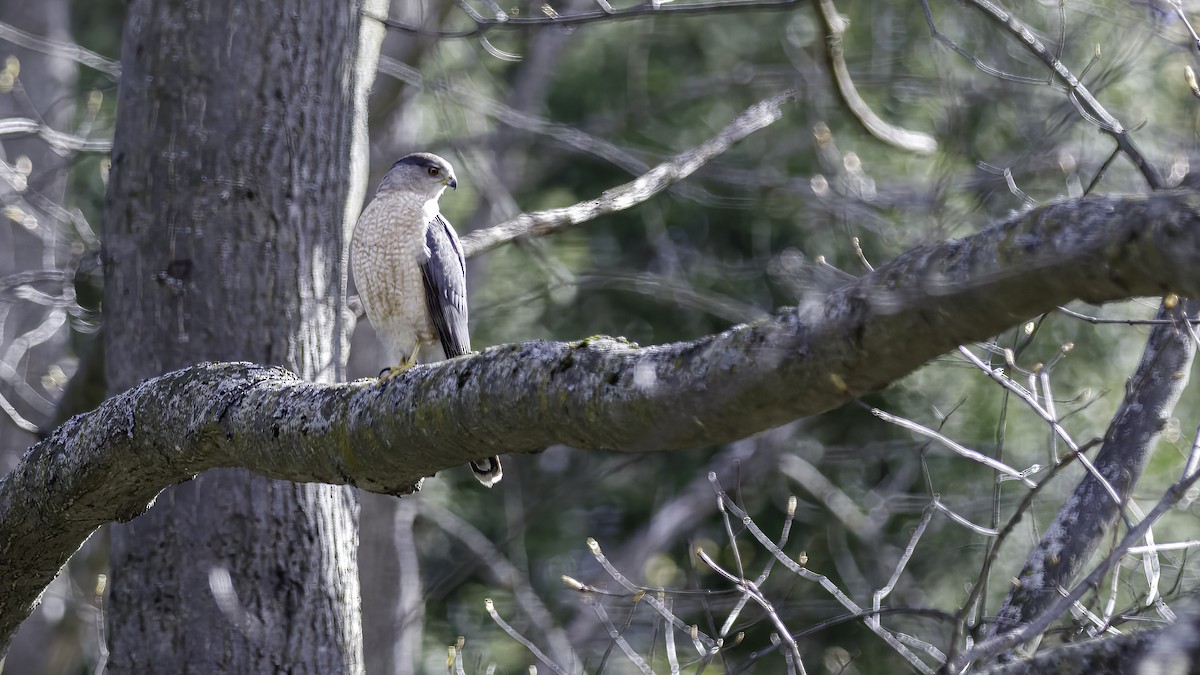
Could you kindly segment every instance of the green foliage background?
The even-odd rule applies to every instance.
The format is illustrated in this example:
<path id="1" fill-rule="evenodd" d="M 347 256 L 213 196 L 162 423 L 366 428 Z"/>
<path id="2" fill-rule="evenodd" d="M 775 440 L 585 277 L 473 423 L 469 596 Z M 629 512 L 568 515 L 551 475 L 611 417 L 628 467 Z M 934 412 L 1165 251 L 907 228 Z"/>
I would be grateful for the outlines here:
<path id="1" fill-rule="evenodd" d="M 649 166 L 708 139 L 748 106 L 793 86 L 801 93 L 779 122 L 756 133 L 676 188 L 646 203 L 543 239 L 502 247 L 470 261 L 473 344 L 477 347 L 533 339 L 575 340 L 598 334 L 619 335 L 643 345 L 693 339 L 787 305 L 812 301 L 840 277 L 815 263 L 817 257 L 853 276 L 865 271 L 851 241 L 876 265 L 909 247 L 961 236 L 1036 204 L 1083 193 L 1105 166 L 1115 144 L 1077 111 L 1065 89 L 995 25 L 963 3 L 930 3 L 939 30 L 988 66 L 1037 84 L 992 76 L 932 38 L 919 4 L 892 1 L 841 1 L 836 8 L 850 20 L 843 47 L 855 84 L 874 111 L 893 124 L 934 135 L 940 148 L 930 157 L 904 152 L 871 137 L 838 97 L 828 66 L 823 25 L 815 6 L 599 23 L 572 28 L 494 29 L 486 34 L 492 46 L 523 60 L 497 59 L 478 38 L 439 39 L 390 30 L 383 53 L 421 71 L 423 88 L 380 75 L 372 98 L 372 189 L 396 156 L 431 149 L 455 163 L 461 188 L 443 199 L 443 209 L 463 233 L 527 211 L 570 205 L 632 179 L 630 171 L 540 133 L 514 128 L 481 110 L 480 97 L 511 106 L 527 117 L 602 138 Z M 689 489 L 704 488 L 714 461 L 740 450 L 746 464 L 721 464 L 720 481 L 772 536 L 780 530 L 789 494 L 801 499 L 788 551 L 865 605 L 887 578 L 934 494 L 958 514 L 988 528 L 1004 522 L 1025 490 L 996 480 L 992 473 L 851 405 L 736 445 L 631 457 L 554 447 L 539 455 L 507 457 L 505 485 L 482 492 L 460 472 L 430 480 L 419 498 L 452 511 L 485 534 L 518 566 L 570 634 L 589 673 L 597 670 L 611 641 L 579 595 L 562 587 L 561 574 L 618 592 L 598 597 L 635 647 L 663 669 L 663 649 L 652 613 L 599 570 L 584 541 L 592 536 L 609 552 L 618 551 Z M 1196 157 L 1196 103 L 1183 83 L 1182 70 L 1194 60 L 1183 25 L 1174 14 L 1140 2 L 1012 3 L 1010 9 L 1058 50 L 1062 60 L 1135 135 L 1144 153 L 1177 184 Z M 1066 427 L 1080 442 L 1102 435 L 1142 349 L 1146 327 L 1100 325 L 1053 313 L 997 337 L 991 351 L 1014 349 L 1019 381 L 1049 363 L 1054 400 Z M 1042 421 L 955 355 L 947 355 L 864 402 L 940 430 L 965 445 L 1024 469 L 1065 454 Z M 521 671 L 532 657 L 486 617 L 484 596 L 520 631 L 536 638 L 539 630 L 515 610 L 510 589 L 487 578 L 476 555 L 422 517 L 415 526 L 427 599 L 424 632 L 429 673 L 445 667 L 445 646 L 465 635 L 467 663 Z M 799 639 L 810 672 L 901 672 L 906 665 L 858 622 L 835 622 L 845 613 L 821 588 L 777 569 L 763 590 L 793 632 L 818 629 Z M 684 619 L 712 632 L 739 596 L 693 554 L 698 545 L 730 567 L 736 563 L 713 498 L 698 523 L 664 538 L 640 568 L 623 570 L 633 581 L 666 589 Z M 935 514 L 887 606 L 957 612 L 979 572 L 988 539 Z M 1072 467 L 1051 483 L 999 558 L 981 614 L 994 611 L 1031 546 L 1081 472 Z M 881 527 L 875 541 L 859 541 L 818 501 L 775 467 L 781 454 L 801 455 Z M 783 672 L 779 654 L 765 654 L 772 626 L 751 606 L 734 627 L 747 635 L 708 672 Z M 1176 476 L 1198 420 L 1194 390 L 1177 409 L 1181 430 L 1167 435 L 1139 491 L 1153 499 Z M 75 3 L 72 26 L 78 43 L 115 59 L 119 54 L 122 2 Z M 96 225 L 103 202 L 103 158 L 83 155 L 73 164 L 68 201 Z M 951 625 L 942 617 L 899 611 L 884 621 L 945 650 Z M 470 25 L 450 3 L 432 3 L 393 10 L 393 18 L 448 30 Z M 111 128 L 117 102 L 113 82 L 83 68 L 76 93 L 81 109 L 94 90 L 103 93 L 96 133 Z M 1094 192 L 1146 192 L 1134 167 L 1118 157 L 1096 182 Z M 356 338 L 350 376 L 374 375 L 383 364 L 365 325 Z M 86 319 L 102 321 L 95 268 L 77 277 Z M 1195 567 L 1184 556 L 1164 556 L 1164 588 L 1195 581 Z M 1119 606 L 1134 609 L 1147 584 L 1133 563 L 1122 573 Z M 1077 311 L 1110 317 L 1149 319 L 1156 300 Z M 735 523 L 741 562 L 754 574 L 770 557 Z M 1191 507 L 1156 532 L 1159 540 L 1188 539 Z M 511 14 L 539 15 L 541 3 L 502 4 Z M 605 672 L 627 672 L 629 663 L 614 652 Z M 586 3 L 562 3 L 560 15 L 592 7 Z M 1066 625 L 1053 639 L 1068 639 L 1079 631 Z M 378 580 L 363 576 L 364 597 Z"/>

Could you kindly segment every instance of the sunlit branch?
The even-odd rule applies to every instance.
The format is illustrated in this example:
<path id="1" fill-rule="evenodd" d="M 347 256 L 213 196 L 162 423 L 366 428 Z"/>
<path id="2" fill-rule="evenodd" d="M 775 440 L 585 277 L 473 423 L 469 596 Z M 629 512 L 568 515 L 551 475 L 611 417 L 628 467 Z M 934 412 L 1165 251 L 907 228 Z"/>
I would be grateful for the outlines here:
<path id="1" fill-rule="evenodd" d="M 1059 589 L 1067 587 L 1097 549 L 1140 477 L 1187 383 L 1195 350 L 1186 322 L 1181 320 L 1176 327 L 1156 325 L 1148 339 L 1141 363 L 1130 383 L 1130 389 L 1114 415 L 1090 473 L 1082 479 L 1046 531 L 1019 574 L 1015 583 L 997 614 L 994 631 L 1017 630 L 1020 626 L 1043 621 L 1042 615 L 1058 607 Z M 1158 318 L 1178 317 L 1200 312 L 1200 303 L 1186 302 L 1172 309 L 1164 308 Z"/>
<path id="2" fill-rule="evenodd" d="M 1113 136 L 1119 148 L 1139 170 L 1153 189 L 1161 189 L 1165 186 L 1156 168 L 1148 162 L 1133 142 L 1128 132 L 1119 121 L 1104 108 L 1088 89 L 1044 44 L 1025 24 L 999 5 L 989 0 L 967 0 L 967 4 L 979 10 L 1013 38 L 1015 42 L 1049 68 L 1053 74 L 1067 89 L 1068 96 L 1075 105 L 1081 116 L 1095 124 L 1103 131 Z M 928 0 L 921 0 L 932 35 L 938 40 L 969 60 L 982 71 L 997 77 L 1030 84 L 1046 84 L 1043 80 L 1016 76 L 1001 72 L 985 64 L 937 30 L 928 5 Z"/>
<path id="3" fill-rule="evenodd" d="M 552 26 L 571 27 L 600 22 L 609 22 L 663 16 L 680 16 L 749 11 L 780 10 L 804 4 L 803 0 L 733 0 L 727 1 L 692 2 L 671 4 L 650 2 L 625 8 L 614 8 L 606 4 L 599 9 L 563 14 L 548 9 L 550 5 L 543 5 L 542 16 L 519 16 L 499 11 L 492 19 L 471 11 L 467 15 L 474 27 L 462 30 L 432 30 L 382 17 L 374 17 L 390 28 L 424 36 L 442 39 L 475 37 L 497 28 L 525 28 L 537 26 Z"/>
<path id="4" fill-rule="evenodd" d="M 681 181 L 752 133 L 768 126 L 782 117 L 782 106 L 795 98 L 798 93 L 794 90 L 789 90 L 752 106 L 741 114 L 713 138 L 658 165 L 635 180 L 605 191 L 600 197 L 566 207 L 522 214 L 506 222 L 487 229 L 472 232 L 461 238 L 464 251 L 468 257 L 490 250 L 521 236 L 543 236 L 607 214 L 628 209 L 649 199 L 672 185 Z"/>
<path id="5" fill-rule="evenodd" d="M 483 95 L 469 88 L 445 82 L 432 81 L 407 64 L 386 56 L 380 56 L 379 71 L 409 85 L 433 93 L 447 96 L 455 102 L 485 115 L 509 127 L 546 137 L 564 146 L 606 161 L 633 175 L 643 174 L 650 168 L 648 164 L 632 152 L 604 139 L 587 133 L 573 126 L 555 122 L 513 107 Z M 678 184 L 674 189 L 682 195 L 703 203 L 713 202 L 712 196 L 701 190 Z"/>
<path id="6" fill-rule="evenodd" d="M 1008 632 L 1001 633 L 982 641 L 947 664 L 946 671 L 951 674 L 960 673 L 974 661 L 982 660 L 1010 649 L 1043 633 L 1058 617 L 1086 594 L 1099 585 L 1112 566 L 1118 563 L 1128 550 L 1148 532 L 1152 525 L 1181 499 L 1200 474 L 1186 475 L 1169 488 L 1153 509 L 1141 523 L 1129 530 L 1121 540 L 1084 580 L 1079 583 L 1068 593 L 1062 596 L 1029 623 L 1023 624 Z"/>
<path id="7" fill-rule="evenodd" d="M 937 151 L 937 141 L 928 134 L 912 131 L 890 124 L 876 114 L 858 92 L 849 72 L 844 56 L 843 42 L 847 22 L 837 11 L 831 0 L 818 0 L 818 12 L 826 28 L 826 51 L 838 90 L 847 106 L 867 131 L 880 140 L 899 149 L 919 154 L 931 154 Z"/>
<path id="8" fill-rule="evenodd" d="M 23 118 L 0 119 L 0 136 L 24 136 L 33 135 L 42 139 L 53 149 L 60 152 L 74 152 L 78 151 L 107 153 L 112 150 L 112 139 L 89 139 L 57 131 L 35 120 Z"/>
<path id="9" fill-rule="evenodd" d="M 17 28 L 8 23 L 0 22 L 0 40 L 5 40 L 22 47 L 50 55 L 63 57 L 77 62 L 95 70 L 105 73 L 115 79 L 121 75 L 120 63 L 73 43 L 62 42 L 35 35 Z"/>

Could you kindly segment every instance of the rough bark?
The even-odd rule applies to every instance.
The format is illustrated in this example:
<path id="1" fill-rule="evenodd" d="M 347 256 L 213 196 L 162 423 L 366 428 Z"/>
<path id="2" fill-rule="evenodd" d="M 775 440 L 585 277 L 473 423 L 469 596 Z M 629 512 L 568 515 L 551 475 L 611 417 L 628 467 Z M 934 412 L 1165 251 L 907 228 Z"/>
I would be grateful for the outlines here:
<path id="1" fill-rule="evenodd" d="M 1165 627 L 1073 643 L 1045 650 L 1030 658 L 1012 662 L 981 671 L 985 675 L 1038 675 L 1048 673 L 1059 675 L 1180 675 L 1200 673 L 1200 611 L 1193 598 L 1175 622 Z"/>
<path id="2" fill-rule="evenodd" d="M 149 380 L 113 398 L 91 414 L 74 418 L 27 454 L 19 467 L 0 482 L 0 636 L 5 641 L 66 557 L 96 526 L 139 516 L 162 488 L 215 467 L 241 466 L 267 476 L 299 482 L 353 484 L 370 491 L 393 494 L 411 492 L 423 476 L 498 452 L 532 451 L 554 443 L 619 451 L 670 450 L 737 439 L 801 416 L 819 413 L 882 387 L 959 344 L 983 338 L 1075 298 L 1098 302 L 1171 291 L 1200 297 L 1200 196 L 1190 192 L 1141 197 L 1099 197 L 1063 202 L 1032 211 L 962 240 L 915 249 L 844 287 L 809 298 L 766 319 L 694 341 L 642 348 L 617 340 L 597 338 L 575 343 L 534 342 L 494 347 L 479 354 L 415 369 L 389 381 L 364 380 L 334 385 L 302 382 L 289 372 L 242 363 L 205 364 Z"/>
<path id="3" fill-rule="evenodd" d="M 150 376 L 208 359 L 245 359 L 288 366 L 306 380 L 335 381 L 348 330 L 344 317 L 346 230 L 365 190 L 365 99 L 383 28 L 362 18 L 365 1 L 194 2 L 138 0 L 130 5 L 123 44 L 120 102 L 104 224 L 106 357 L 109 390 L 119 392 Z M 111 595 L 108 611 L 112 671 L 127 672 L 359 672 L 363 668 L 355 553 L 357 503 L 346 487 L 272 481 L 241 471 L 219 471 L 168 491 L 145 519 L 113 529 Z M 139 488 L 148 488 L 141 470 L 129 467 Z M 137 461 L 144 469 L 157 462 L 142 455 Z"/>
<path id="4" fill-rule="evenodd" d="M 1143 358 L 1129 384 L 1126 397 L 1114 415 L 1101 449 L 1093 461 L 1098 475 L 1089 473 L 1080 482 L 1045 531 L 998 612 L 996 621 L 985 634 L 1004 631 L 1027 622 L 1061 597 L 1060 588 L 1068 588 L 1096 551 L 1136 486 L 1187 384 L 1196 347 L 1184 322 L 1200 314 L 1200 302 L 1186 302 L 1160 312 L 1158 318 L 1176 320 L 1176 325 L 1158 324 L 1151 332 Z M 1108 488 L 1115 491 L 1122 501 L 1115 502 Z"/>

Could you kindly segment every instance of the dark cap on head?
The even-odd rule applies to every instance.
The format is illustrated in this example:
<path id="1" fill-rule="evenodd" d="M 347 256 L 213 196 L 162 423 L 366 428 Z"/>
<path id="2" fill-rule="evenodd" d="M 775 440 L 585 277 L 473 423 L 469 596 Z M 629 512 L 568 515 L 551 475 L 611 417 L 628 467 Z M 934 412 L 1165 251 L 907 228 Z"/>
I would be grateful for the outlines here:
<path id="1" fill-rule="evenodd" d="M 452 172 L 452 168 L 446 160 L 437 155 L 425 152 L 410 154 L 402 158 L 393 164 L 393 168 L 402 165 L 411 165 L 426 168 L 433 167 Z"/>
<path id="2" fill-rule="evenodd" d="M 402 158 L 393 164 L 393 169 L 403 165 L 408 165 L 426 169 L 437 169 L 441 174 L 449 177 L 448 186 L 454 188 L 457 183 L 453 169 L 447 160 L 435 154 L 426 152 L 419 152 L 410 154 Z"/>

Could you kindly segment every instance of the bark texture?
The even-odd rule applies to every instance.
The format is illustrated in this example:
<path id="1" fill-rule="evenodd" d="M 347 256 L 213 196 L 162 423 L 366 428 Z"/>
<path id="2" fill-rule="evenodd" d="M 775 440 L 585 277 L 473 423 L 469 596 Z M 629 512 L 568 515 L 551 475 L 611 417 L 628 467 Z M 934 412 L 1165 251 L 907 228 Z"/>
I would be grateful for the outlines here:
<path id="1" fill-rule="evenodd" d="M 105 219 L 105 313 L 109 390 L 122 392 L 144 378 L 208 359 L 245 359 L 288 366 L 306 380 L 335 381 L 349 325 L 344 321 L 346 224 L 362 197 L 363 108 L 383 28 L 363 23 L 364 0 L 317 3 L 293 0 L 266 3 L 223 0 L 212 2 L 138 0 L 130 4 L 123 45 L 119 111 Z M 113 530 L 111 596 L 109 604 L 110 669 L 116 672 L 356 672 L 363 668 L 355 552 L 357 504 L 347 487 L 270 481 L 243 471 L 219 471 L 165 492 L 147 517 Z M 150 489 L 136 469 L 131 476 L 144 489 Z"/>
<path id="2" fill-rule="evenodd" d="M 0 482 L 0 642 L 5 641 L 62 562 L 96 526 L 140 515 L 161 489 L 212 468 L 237 466 L 289 481 L 352 484 L 377 493 L 404 494 L 417 488 L 421 477 L 499 452 L 533 451 L 554 443 L 619 451 L 670 450 L 737 439 L 795 418 L 827 411 L 856 396 L 877 390 L 958 344 L 984 338 L 1077 297 L 1096 302 L 1171 291 L 1200 297 L 1200 195 L 1180 193 L 1138 197 L 1095 197 L 1044 206 L 962 240 L 915 249 L 855 281 L 762 320 L 698 340 L 643 348 L 606 337 L 572 343 L 534 342 L 494 347 L 476 355 L 416 368 L 388 381 L 363 380 L 335 385 L 304 382 L 285 370 L 244 363 L 204 364 L 149 380 L 111 399 L 93 413 L 72 419 L 27 454 L 20 466 Z M 175 613 L 186 599 L 166 592 L 200 594 L 224 578 L 208 570 L 188 589 L 158 586 L 162 605 Z M 243 519 L 255 503 L 241 510 L 220 508 L 229 519 Z M 234 498 L 225 492 L 209 495 L 213 502 Z M 276 578 L 286 585 L 298 577 Z"/>
<path id="3" fill-rule="evenodd" d="M 1177 324 L 1159 324 L 1151 331 L 1142 361 L 1128 385 L 1126 397 L 1114 415 L 1102 447 L 1093 462 L 1097 473 L 1084 476 L 1045 532 L 1031 555 L 985 635 L 1001 632 L 1028 622 L 1061 597 L 1060 588 L 1069 588 L 1099 547 L 1136 486 L 1188 382 L 1196 347 L 1185 321 L 1200 315 L 1200 303 L 1192 301 L 1159 311 L 1159 319 L 1173 319 Z M 1121 499 L 1116 502 L 1110 489 Z"/>
<path id="4" fill-rule="evenodd" d="M 1164 627 L 1072 643 L 1041 651 L 1031 658 L 1016 661 L 980 671 L 983 675 L 1043 675 L 1049 673 L 1057 675 L 1190 675 L 1200 673 L 1200 608 L 1193 597 L 1174 623 Z"/>

